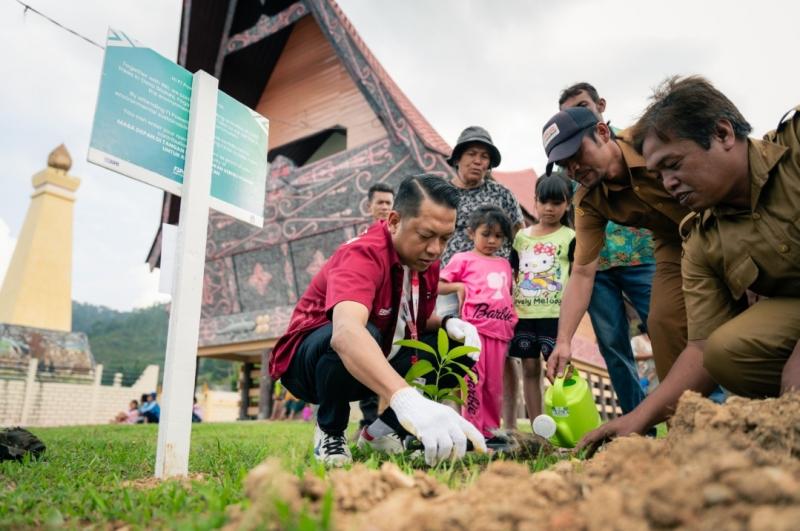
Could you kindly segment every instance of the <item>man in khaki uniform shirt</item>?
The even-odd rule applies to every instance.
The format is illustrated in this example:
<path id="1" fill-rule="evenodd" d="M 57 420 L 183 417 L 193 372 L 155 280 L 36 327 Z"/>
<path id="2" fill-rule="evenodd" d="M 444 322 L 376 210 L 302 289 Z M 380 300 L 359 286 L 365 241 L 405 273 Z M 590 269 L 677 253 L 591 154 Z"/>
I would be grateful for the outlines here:
<path id="1" fill-rule="evenodd" d="M 696 212 L 680 227 L 684 237 L 683 282 L 688 320 L 688 344 L 666 379 L 638 408 L 587 435 L 582 445 L 594 444 L 607 437 L 643 431 L 671 415 L 682 392 L 689 389 L 707 393 L 718 383 L 736 394 L 759 398 L 800 389 L 800 113 L 800 106 L 761 141 L 746 137 L 752 128 L 733 104 L 702 77 L 671 78 L 655 93 L 653 102 L 634 128 L 635 143 L 642 148 L 649 169 L 658 171 L 669 194 Z M 747 290 L 766 298 L 748 306 Z"/>
<path id="2" fill-rule="evenodd" d="M 565 168 L 569 177 L 581 184 L 574 197 L 575 213 L 576 246 L 573 270 L 564 294 L 561 308 L 557 343 L 548 361 L 547 373 L 549 378 L 560 375 L 571 356 L 570 343 L 590 300 L 599 254 L 604 244 L 607 220 L 623 225 L 651 229 L 654 237 L 656 269 L 651 292 L 650 312 L 647 323 L 659 378 L 663 379 L 686 345 L 686 317 L 681 286 L 679 222 L 690 212 L 667 193 L 655 173 L 646 170 L 644 159 L 633 149 L 627 129 L 617 136 L 590 110 L 581 106 L 563 110 L 550 119 L 543 129 L 543 142 L 548 158 L 548 175 L 554 162 Z"/>

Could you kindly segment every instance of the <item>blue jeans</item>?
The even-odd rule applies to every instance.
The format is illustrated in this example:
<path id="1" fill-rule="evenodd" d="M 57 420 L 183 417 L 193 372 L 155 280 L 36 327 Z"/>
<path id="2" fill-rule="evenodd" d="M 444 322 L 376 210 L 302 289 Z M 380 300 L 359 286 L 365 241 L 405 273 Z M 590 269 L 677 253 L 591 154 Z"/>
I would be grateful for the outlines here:
<path id="1" fill-rule="evenodd" d="M 649 313 L 652 280 L 656 264 L 645 264 L 636 266 L 616 267 L 597 272 L 590 303 L 588 310 L 601 353 L 606 363 L 611 381 L 623 413 L 631 412 L 646 396 L 640 385 L 638 371 L 631 346 L 629 334 L 629 321 L 625 312 L 623 293 L 627 296 L 643 322 L 646 323 Z"/>

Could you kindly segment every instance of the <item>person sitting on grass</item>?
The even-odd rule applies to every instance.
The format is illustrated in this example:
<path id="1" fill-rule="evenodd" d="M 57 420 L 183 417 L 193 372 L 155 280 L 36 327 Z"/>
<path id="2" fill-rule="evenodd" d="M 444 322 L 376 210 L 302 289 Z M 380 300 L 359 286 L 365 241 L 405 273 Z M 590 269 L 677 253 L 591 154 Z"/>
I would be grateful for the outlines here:
<path id="1" fill-rule="evenodd" d="M 280 381 L 276 381 L 274 387 L 272 411 L 270 416 L 270 420 L 281 420 L 284 410 L 284 405 L 286 398 L 287 391 L 282 385 Z"/>
<path id="2" fill-rule="evenodd" d="M 282 418 L 288 420 L 292 420 L 296 419 L 298 415 L 302 412 L 305 402 L 299 399 L 287 391 L 286 398 L 284 405 L 284 413 Z"/>
<path id="3" fill-rule="evenodd" d="M 143 414 L 145 410 L 150 399 L 150 395 L 146 393 L 143 393 L 140 398 L 138 409 L 138 415 L 136 423 L 146 423 L 146 419 Z"/>
<path id="4" fill-rule="evenodd" d="M 139 404 L 137 400 L 132 400 L 129 404 L 129 410 L 126 412 L 119 412 L 116 416 L 112 421 L 112 423 L 127 424 L 134 424 L 138 422 L 139 416 Z"/>
<path id="5" fill-rule="evenodd" d="M 269 361 L 270 374 L 301 400 L 319 405 L 314 441 L 314 458 L 328 465 L 340 466 L 353 461 L 344 433 L 350 416 L 350 403 L 375 393 L 390 405 L 362 434 L 374 438 L 406 430 L 419 438 L 425 449 L 425 458 L 429 465 L 451 456 L 463 457 L 469 438 L 477 451 L 486 451 L 485 441 L 478 430 L 451 408 L 425 398 L 405 381 L 404 377 L 417 354 L 415 350 L 393 346 L 395 340 L 409 337 L 436 344 L 436 334 L 441 326 L 452 339 L 481 348 L 476 328 L 461 320 L 433 314 L 438 290 L 439 258 L 455 228 L 457 193 L 453 186 L 438 176 L 422 175 L 406 178 L 399 186 L 393 208 L 387 220 L 375 223 L 363 234 L 341 245 L 316 275 L 295 307 L 287 331 L 276 343 Z M 426 353 L 419 352 L 420 359 L 426 359 Z"/>
<path id="6" fill-rule="evenodd" d="M 148 401 L 141 406 L 140 413 L 147 423 L 159 423 L 160 417 L 160 407 L 157 401 L 157 392 L 153 392 L 148 395 Z"/>
<path id="7" fill-rule="evenodd" d="M 192 420 L 193 423 L 197 423 L 202 422 L 202 410 L 197 400 L 196 396 L 193 397 Z"/>
<path id="8" fill-rule="evenodd" d="M 302 420 L 306 422 L 308 422 L 312 420 L 315 414 L 313 407 L 309 404 L 306 403 L 302 411 Z"/>

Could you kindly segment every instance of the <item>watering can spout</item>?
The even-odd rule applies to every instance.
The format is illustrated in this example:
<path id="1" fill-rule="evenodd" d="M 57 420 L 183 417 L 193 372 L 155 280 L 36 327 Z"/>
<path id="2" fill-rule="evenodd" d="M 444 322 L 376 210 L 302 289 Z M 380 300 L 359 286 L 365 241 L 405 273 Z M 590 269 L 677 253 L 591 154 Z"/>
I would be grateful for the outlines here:
<path id="1" fill-rule="evenodd" d="M 561 440 L 566 441 L 574 441 L 577 439 L 573 435 L 570 426 L 566 422 L 562 421 L 556 423 L 556 432 Z"/>

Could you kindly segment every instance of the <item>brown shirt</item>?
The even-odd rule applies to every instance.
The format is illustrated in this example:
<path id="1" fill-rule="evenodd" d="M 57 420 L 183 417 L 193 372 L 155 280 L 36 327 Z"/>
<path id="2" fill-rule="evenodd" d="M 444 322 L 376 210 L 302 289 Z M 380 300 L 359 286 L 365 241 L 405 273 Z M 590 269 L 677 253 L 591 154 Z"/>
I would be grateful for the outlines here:
<path id="1" fill-rule="evenodd" d="M 678 229 L 680 221 L 689 214 L 689 210 L 681 205 L 667 193 L 656 173 L 646 170 L 644 158 L 630 145 L 627 130 L 621 132 L 616 140 L 628 169 L 628 177 L 614 182 L 603 182 L 591 189 L 579 186 L 573 201 L 575 208 L 576 242 L 575 261 L 582 266 L 597 258 L 604 244 L 606 222 L 612 221 L 622 225 L 653 230 L 656 250 L 656 261 L 666 260 L 679 262 L 680 239 Z"/>
<path id="2" fill-rule="evenodd" d="M 751 188 L 751 208 L 743 210 L 724 206 L 713 207 L 695 215 L 682 226 L 682 233 L 689 233 L 683 245 L 682 275 L 688 322 L 688 336 L 690 340 L 704 340 L 718 327 L 731 319 L 746 308 L 745 290 L 749 289 L 758 294 L 769 297 L 796 297 L 800 313 L 800 105 L 794 117 L 782 123 L 777 130 L 767 134 L 763 141 L 748 138 L 748 154 Z"/>

